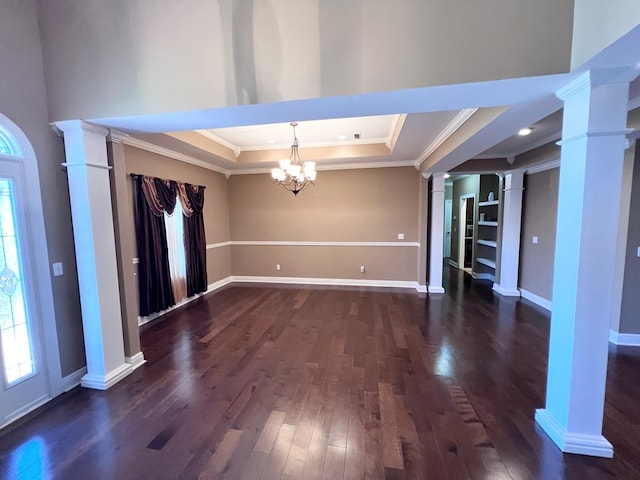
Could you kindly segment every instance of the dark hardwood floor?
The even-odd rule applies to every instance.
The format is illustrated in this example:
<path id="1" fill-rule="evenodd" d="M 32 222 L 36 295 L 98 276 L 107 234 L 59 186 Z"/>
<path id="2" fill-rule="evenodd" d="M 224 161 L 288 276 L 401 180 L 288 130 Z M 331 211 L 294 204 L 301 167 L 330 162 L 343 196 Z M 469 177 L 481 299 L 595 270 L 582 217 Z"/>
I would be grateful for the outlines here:
<path id="1" fill-rule="evenodd" d="M 562 479 L 640 479 L 640 351 L 630 348 L 611 348 L 604 433 L 616 448 L 614 460 L 562 454 L 534 422 L 534 410 L 544 405 L 549 315 L 523 300 L 494 297 L 487 283 L 473 281 L 453 270 L 447 280 L 447 295 L 427 297 L 408 290 L 362 288 L 231 286 L 143 328 L 141 339 L 147 364 L 107 392 L 76 388 L 0 434 L 0 478 L 123 479 L 229 478 L 234 479 Z"/>

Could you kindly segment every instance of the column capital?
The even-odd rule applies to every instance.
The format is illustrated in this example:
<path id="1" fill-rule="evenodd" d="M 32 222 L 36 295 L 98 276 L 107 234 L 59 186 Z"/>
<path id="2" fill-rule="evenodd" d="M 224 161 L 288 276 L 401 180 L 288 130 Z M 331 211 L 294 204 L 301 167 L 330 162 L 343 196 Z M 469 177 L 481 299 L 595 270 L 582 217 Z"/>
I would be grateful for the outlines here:
<path id="1" fill-rule="evenodd" d="M 617 83 L 628 83 L 635 79 L 640 73 L 637 67 L 632 67 L 620 67 L 604 69 L 594 69 L 586 71 L 556 92 L 556 96 L 562 100 L 565 100 L 586 88 L 601 85 Z"/>
<path id="2" fill-rule="evenodd" d="M 109 129 L 81 120 L 67 120 L 65 121 L 60 121 L 50 124 L 54 130 L 59 135 L 73 132 L 74 133 L 82 131 L 95 133 L 105 137 L 109 134 Z"/>

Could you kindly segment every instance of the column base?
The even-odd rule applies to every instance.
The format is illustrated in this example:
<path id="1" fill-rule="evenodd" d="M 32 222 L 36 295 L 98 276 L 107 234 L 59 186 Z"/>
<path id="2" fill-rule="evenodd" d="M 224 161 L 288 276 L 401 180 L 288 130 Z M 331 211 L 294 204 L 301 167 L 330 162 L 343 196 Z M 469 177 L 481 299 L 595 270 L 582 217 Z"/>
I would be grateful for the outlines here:
<path id="1" fill-rule="evenodd" d="M 535 415 L 535 421 L 541 427 L 560 449 L 562 452 L 575 454 L 579 454 L 598 457 L 612 458 L 614 453 L 612 444 L 601 435 L 592 435 L 567 432 L 553 417 L 547 409 L 537 409 Z"/>
<path id="2" fill-rule="evenodd" d="M 142 352 L 139 352 L 134 355 L 130 357 L 125 357 L 125 361 L 126 363 L 131 365 L 132 367 L 132 371 L 134 371 L 138 368 L 146 363 L 146 360 Z"/>
<path id="3" fill-rule="evenodd" d="M 133 370 L 132 365 L 128 363 L 125 363 L 105 375 L 102 375 L 89 373 L 83 376 L 81 380 L 81 385 L 82 387 L 100 390 L 106 390 L 128 376 Z"/>
<path id="4" fill-rule="evenodd" d="M 494 291 L 499 294 L 503 296 L 516 297 L 520 297 L 521 295 L 520 290 L 516 289 L 505 288 L 498 284 L 494 283 L 493 288 Z"/>
<path id="5" fill-rule="evenodd" d="M 439 286 L 428 286 L 428 293 L 441 294 L 445 293 L 445 291 L 443 287 Z"/>

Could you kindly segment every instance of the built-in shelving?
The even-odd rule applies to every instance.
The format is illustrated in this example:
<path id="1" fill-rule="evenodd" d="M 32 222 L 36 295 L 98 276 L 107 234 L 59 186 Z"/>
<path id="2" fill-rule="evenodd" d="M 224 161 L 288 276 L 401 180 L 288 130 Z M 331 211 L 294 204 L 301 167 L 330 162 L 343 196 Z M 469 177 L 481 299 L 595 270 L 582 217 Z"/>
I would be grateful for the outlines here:
<path id="1" fill-rule="evenodd" d="M 477 242 L 478 244 L 487 246 L 493 248 L 497 248 L 497 241 L 480 239 Z"/>
<path id="2" fill-rule="evenodd" d="M 491 268 L 494 269 L 496 268 L 496 262 L 487 258 L 479 257 L 476 259 L 477 263 L 478 263 L 482 264 Z"/>
<path id="3" fill-rule="evenodd" d="M 496 175 L 482 174 L 479 180 L 478 225 L 476 240 L 476 247 L 477 257 L 475 258 L 474 271 L 473 273 L 476 278 L 482 278 L 491 280 L 495 280 L 497 256 L 499 249 L 499 234 L 501 211 L 501 202 L 502 182 L 500 177 Z"/>

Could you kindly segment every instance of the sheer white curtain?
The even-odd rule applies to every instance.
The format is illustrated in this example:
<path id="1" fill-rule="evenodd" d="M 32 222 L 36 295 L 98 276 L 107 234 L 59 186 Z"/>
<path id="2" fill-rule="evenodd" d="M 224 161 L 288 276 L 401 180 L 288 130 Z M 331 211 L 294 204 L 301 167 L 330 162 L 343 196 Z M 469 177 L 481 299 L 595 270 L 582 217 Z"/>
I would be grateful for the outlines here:
<path id="1" fill-rule="evenodd" d="M 165 211 L 164 216 L 166 231 L 170 272 L 172 288 L 176 304 L 186 298 L 187 294 L 186 269 L 186 263 L 184 245 L 183 214 L 182 206 L 180 201 L 176 201 L 176 205 L 172 215 L 168 215 Z"/>

